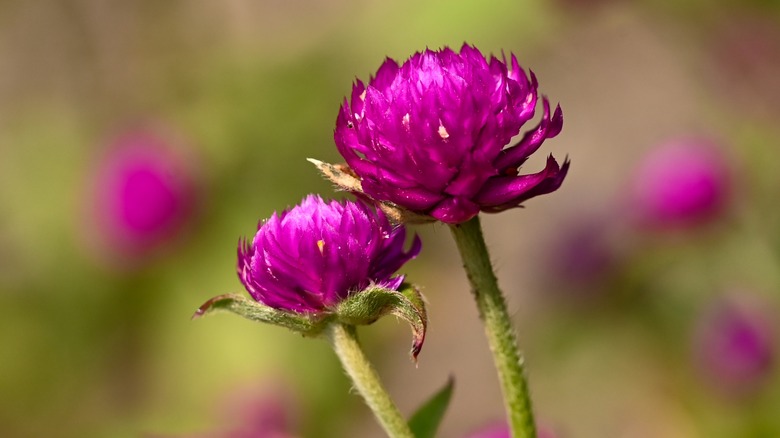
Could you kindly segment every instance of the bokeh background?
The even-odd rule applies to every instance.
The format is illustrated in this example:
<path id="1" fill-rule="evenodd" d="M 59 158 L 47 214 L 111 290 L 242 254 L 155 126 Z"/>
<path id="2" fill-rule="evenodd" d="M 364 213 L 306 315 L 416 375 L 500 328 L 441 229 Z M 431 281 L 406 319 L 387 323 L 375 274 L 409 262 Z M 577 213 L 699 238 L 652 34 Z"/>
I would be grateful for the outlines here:
<path id="1" fill-rule="evenodd" d="M 257 221 L 313 192 L 337 197 L 304 158 L 338 162 L 331 135 L 338 107 L 355 77 L 368 78 L 387 55 L 401 60 L 418 50 L 471 43 L 487 53 L 512 52 L 539 77 L 541 92 L 563 105 L 564 131 L 541 151 L 572 159 L 570 176 L 558 193 L 529 201 L 525 207 L 482 219 L 525 353 L 539 422 L 560 437 L 780 437 L 780 389 L 775 361 L 780 303 L 780 178 L 776 156 L 780 135 L 780 5 L 772 0 L 680 1 L 541 0 L 431 1 L 280 0 L 168 1 L 41 0 L 0 2 L 0 437 L 374 437 L 382 434 L 348 383 L 327 344 L 225 314 L 190 322 L 194 309 L 213 295 L 242 290 L 234 272 L 237 239 L 254 232 Z M 502 421 L 502 407 L 490 357 L 448 229 L 439 225 L 414 228 L 424 238 L 424 253 L 405 268 L 411 280 L 424 286 L 430 313 L 429 334 L 417 368 L 408 360 L 409 328 L 388 318 L 360 331 L 365 345 L 402 410 L 408 414 L 452 375 L 457 387 L 440 436 L 461 438 Z M 141 209 L 117 211 L 115 198 L 140 200 Z M 691 146 L 693 152 L 652 158 L 655 152 Z M 142 182 L 128 194 L 122 176 Z M 542 155 L 524 166 L 530 171 L 541 168 Z M 680 193 L 705 193 L 693 200 L 677 199 Z"/>

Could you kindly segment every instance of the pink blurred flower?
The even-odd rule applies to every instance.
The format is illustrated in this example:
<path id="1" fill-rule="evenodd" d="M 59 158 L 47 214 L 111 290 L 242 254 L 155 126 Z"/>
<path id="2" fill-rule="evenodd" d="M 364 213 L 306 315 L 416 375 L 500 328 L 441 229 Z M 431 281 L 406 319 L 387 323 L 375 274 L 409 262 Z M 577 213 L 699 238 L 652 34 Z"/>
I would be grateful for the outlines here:
<path id="1" fill-rule="evenodd" d="M 293 438 L 299 435 L 295 432 L 299 422 L 299 402 L 294 395 L 291 388 L 282 382 L 265 382 L 238 388 L 228 396 L 221 408 L 225 410 L 220 416 L 232 424 L 229 431 L 222 432 L 219 436 L 233 438 Z"/>
<path id="2" fill-rule="evenodd" d="M 651 151 L 645 156 L 633 176 L 630 204 L 633 213 L 638 215 L 638 220 L 645 225 L 664 228 L 692 225 L 713 219 L 723 211 L 728 201 L 730 188 L 730 172 L 725 158 L 717 147 L 711 141 L 700 138 L 689 138 L 670 141 Z"/>
<path id="3" fill-rule="evenodd" d="M 259 382 L 245 383 L 231 390 L 219 399 L 216 415 L 221 426 L 210 432 L 206 432 L 182 435 L 147 435 L 147 438 L 295 438 L 301 435 L 297 432 L 300 423 L 299 412 L 300 402 L 289 387 L 282 381 L 275 382 Z"/>
<path id="4" fill-rule="evenodd" d="M 764 311 L 761 305 L 742 299 L 733 298 L 717 302 L 700 320 L 695 339 L 694 351 L 698 366 L 712 382 L 716 386 L 728 394 L 740 395 L 750 393 L 757 389 L 771 371 L 774 360 L 774 341 L 770 315 Z"/>
<path id="5" fill-rule="evenodd" d="M 95 176 L 95 206 L 97 223 L 102 245 L 113 255 L 125 258 L 137 258 L 157 248 L 177 235 L 193 211 L 195 177 L 184 159 L 167 139 L 152 131 L 138 130 L 125 133 L 114 140 L 107 154 L 100 163 Z"/>
<path id="6" fill-rule="evenodd" d="M 481 429 L 479 432 L 469 435 L 468 438 L 511 438 L 510 429 L 506 424 L 495 424 L 495 425 Z M 537 427 L 537 438 L 556 438 L 556 436 L 549 427 Z"/>
<path id="7" fill-rule="evenodd" d="M 583 294 L 582 298 L 604 288 L 610 275 L 620 263 L 620 251 L 613 243 L 613 234 L 618 227 L 609 217 L 579 217 L 575 220 L 568 221 L 550 243 L 548 249 L 549 253 L 545 261 L 546 271 L 548 275 L 548 282 L 554 283 L 554 290 L 561 292 L 566 291 L 563 295 L 567 298 L 572 298 L 574 294 L 570 292 L 578 292 Z"/>

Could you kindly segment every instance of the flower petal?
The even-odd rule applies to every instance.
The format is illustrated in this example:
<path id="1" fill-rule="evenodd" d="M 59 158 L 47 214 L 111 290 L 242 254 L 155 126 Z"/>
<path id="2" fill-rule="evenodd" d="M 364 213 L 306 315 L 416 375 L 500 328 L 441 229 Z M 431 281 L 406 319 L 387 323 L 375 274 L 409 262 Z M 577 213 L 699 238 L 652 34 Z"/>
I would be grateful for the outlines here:
<path id="1" fill-rule="evenodd" d="M 399 188 L 385 185 L 383 180 L 369 179 L 365 179 L 362 186 L 365 193 L 375 199 L 380 199 L 389 201 L 402 206 L 413 211 L 425 211 L 441 201 L 443 195 L 429 191 L 421 187 Z"/>
<path id="2" fill-rule="evenodd" d="M 549 102 L 546 97 L 543 100 L 544 113 L 540 122 L 534 130 L 526 132 L 521 141 L 514 146 L 503 150 L 495 162 L 495 166 L 499 171 L 503 173 L 507 170 L 517 169 L 528 157 L 536 151 L 547 138 L 552 138 L 558 135 L 562 129 L 563 119 L 562 111 L 558 105 L 552 117 L 550 117 L 550 109 Z"/>
<path id="3" fill-rule="evenodd" d="M 538 173 L 534 174 L 518 176 L 501 176 L 490 179 L 483 187 L 482 191 L 477 195 L 476 200 L 482 207 L 483 211 L 493 212 L 500 211 L 519 205 L 523 201 L 535 196 L 552 192 L 560 186 L 568 170 L 569 164 L 567 159 L 560 169 L 557 162 L 550 154 L 545 169 Z"/>
<path id="4" fill-rule="evenodd" d="M 461 197 L 451 197 L 444 200 L 431 210 L 429 214 L 436 219 L 442 222 L 452 224 L 461 223 L 467 221 L 477 215 L 480 209 L 479 205 L 468 199 Z"/>

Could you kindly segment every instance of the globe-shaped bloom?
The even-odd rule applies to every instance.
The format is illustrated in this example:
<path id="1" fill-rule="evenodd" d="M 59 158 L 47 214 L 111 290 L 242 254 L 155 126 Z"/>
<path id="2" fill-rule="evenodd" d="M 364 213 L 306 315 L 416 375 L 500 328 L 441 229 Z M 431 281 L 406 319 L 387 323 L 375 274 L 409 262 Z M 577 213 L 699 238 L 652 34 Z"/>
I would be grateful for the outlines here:
<path id="1" fill-rule="evenodd" d="M 513 55 L 509 64 L 492 56 L 489 61 L 476 48 L 464 44 L 459 53 L 447 48 L 415 54 L 401 66 L 389 57 L 366 85 L 358 79 L 354 85 L 350 102 L 345 99 L 338 116 L 334 136 L 337 147 L 351 169 L 360 179 L 363 193 L 378 201 L 388 201 L 406 209 L 451 224 L 465 222 L 482 211 L 497 212 L 518 206 L 527 199 L 556 190 L 564 179 L 569 165 L 567 160 L 561 168 L 551 155 L 544 169 L 536 174 L 519 175 L 519 168 L 542 144 L 545 139 L 555 137 L 562 128 L 563 117 L 559 106 L 551 116 L 549 101 L 543 97 L 543 115 L 539 124 L 524 135 L 516 145 L 504 148 L 534 115 L 537 102 L 537 81 L 532 72 L 530 80 Z"/>
<path id="2" fill-rule="evenodd" d="M 403 276 L 394 274 L 403 264 L 418 255 L 422 243 L 416 235 L 409 251 L 404 250 L 406 232 L 403 226 L 392 226 L 382 212 L 373 207 L 357 202 L 324 201 L 316 195 L 309 195 L 297 206 L 278 214 L 274 213 L 267 221 L 261 222 L 252 243 L 241 241 L 238 250 L 238 275 L 249 293 L 256 300 L 275 309 L 306 313 L 313 313 L 328 310 L 350 295 L 361 291 L 374 284 L 390 290 L 397 290 L 403 281 Z"/>
<path id="3" fill-rule="evenodd" d="M 146 254 L 177 235 L 193 213 L 195 196 L 195 179 L 192 170 L 167 138 L 149 130 L 134 130 L 119 136 L 113 143 L 110 150 L 99 166 L 94 183 L 96 192 L 95 203 L 100 231 L 108 248 L 116 255 L 136 257 Z"/>
<path id="4" fill-rule="evenodd" d="M 633 177 L 631 192 L 632 210 L 643 225 L 662 228 L 682 227 L 707 222 L 718 216 L 727 206 L 730 188 L 730 170 L 722 153 L 712 141 L 705 139 L 692 137 L 676 139 L 661 145 L 647 154 L 641 162 Z"/>
<path id="5" fill-rule="evenodd" d="M 751 393 L 763 384 L 773 368 L 774 360 L 774 335 L 770 317 L 763 309 L 765 303 L 750 303 L 734 300 L 719 302 L 701 319 L 696 339 L 695 350 L 700 367 L 716 386 L 728 393 L 737 395 Z"/>

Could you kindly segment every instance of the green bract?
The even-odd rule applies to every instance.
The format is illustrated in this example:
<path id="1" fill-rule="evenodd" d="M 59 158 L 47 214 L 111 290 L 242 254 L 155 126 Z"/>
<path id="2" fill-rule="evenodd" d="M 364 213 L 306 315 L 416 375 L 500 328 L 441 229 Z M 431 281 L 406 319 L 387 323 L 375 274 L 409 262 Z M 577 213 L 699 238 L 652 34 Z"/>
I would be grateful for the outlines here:
<path id="1" fill-rule="evenodd" d="M 409 323 L 413 332 L 412 357 L 415 362 L 424 342 L 427 324 L 427 317 L 423 297 L 415 286 L 403 283 L 398 291 L 374 285 L 364 290 L 352 294 L 343 300 L 334 308 L 323 312 L 311 313 L 301 313 L 276 309 L 236 294 L 228 294 L 217 296 L 205 302 L 193 315 L 193 319 L 199 318 L 215 311 L 228 311 L 250 320 L 284 327 L 305 336 L 319 336 L 329 324 L 338 323 L 354 326 L 371 324 L 383 316 L 391 314 Z"/>

